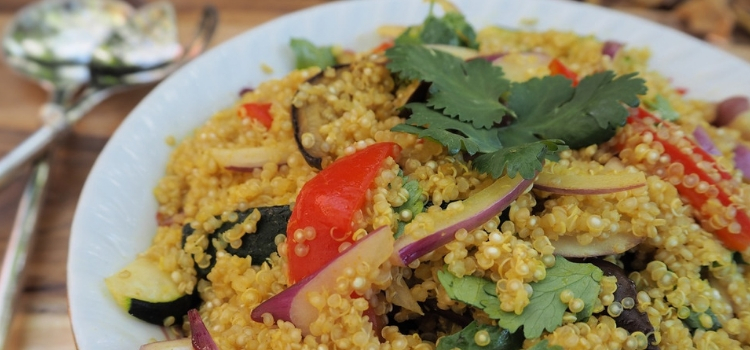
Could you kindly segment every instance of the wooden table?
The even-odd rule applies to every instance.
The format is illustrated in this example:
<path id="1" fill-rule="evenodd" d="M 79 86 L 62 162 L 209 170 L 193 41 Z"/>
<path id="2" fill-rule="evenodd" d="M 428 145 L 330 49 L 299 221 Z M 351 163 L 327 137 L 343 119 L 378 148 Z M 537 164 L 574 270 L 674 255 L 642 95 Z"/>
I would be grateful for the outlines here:
<path id="1" fill-rule="evenodd" d="M 60 140 L 53 157 L 50 183 L 41 213 L 41 220 L 38 227 L 36 244 L 30 256 L 26 279 L 17 313 L 14 319 L 12 342 L 8 349 L 75 349 L 75 344 L 67 312 L 66 265 L 70 226 L 80 191 L 93 163 L 110 136 L 133 107 L 150 91 L 148 87 L 114 96 L 97 107 L 75 127 L 71 134 Z M 36 113 L 46 97 L 43 90 L 34 84 L 14 74 L 4 65 L 0 65 L 0 155 L 5 154 L 41 125 Z M 230 0 L 214 0 L 220 11 L 220 25 L 213 44 L 220 43 L 252 27 L 288 12 L 326 2 L 322 0 L 260 0 L 237 2 Z M 10 187 L 0 191 L 0 255 L 4 250 L 25 180 L 23 176 L 13 182 Z M 199 0 L 178 0 L 179 29 L 188 37 L 193 33 L 193 28 L 203 2 Z M 30 0 L 3 0 L 0 6 L 0 27 L 4 28 L 16 10 Z M 750 44 L 733 44 L 724 48 L 750 61 Z M 635 11 L 639 14 L 669 24 L 671 19 L 662 13 Z"/>

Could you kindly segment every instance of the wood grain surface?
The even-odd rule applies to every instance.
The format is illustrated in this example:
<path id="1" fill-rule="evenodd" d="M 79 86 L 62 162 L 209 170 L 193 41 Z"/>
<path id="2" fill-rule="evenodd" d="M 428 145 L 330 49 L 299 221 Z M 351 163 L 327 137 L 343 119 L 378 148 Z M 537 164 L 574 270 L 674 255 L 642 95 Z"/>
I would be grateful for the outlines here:
<path id="1" fill-rule="evenodd" d="M 66 265 L 70 228 L 76 204 L 85 179 L 99 153 L 115 129 L 136 104 L 150 91 L 148 87 L 113 96 L 98 106 L 76 125 L 71 133 L 59 140 L 52 157 L 51 176 L 46 199 L 43 204 L 34 247 L 29 258 L 22 294 L 14 320 L 11 343 L 5 349 L 76 349 L 67 310 Z M 0 64 L 0 156 L 5 154 L 40 126 L 38 110 L 46 98 L 45 92 L 35 84 L 15 74 L 5 64 Z M 220 22 L 213 46 L 259 24 L 286 13 L 325 2 L 321 0 L 255 0 L 251 1 L 213 0 L 220 13 Z M 4 254 L 5 248 L 25 179 L 23 175 L 0 192 L 0 255 Z M 197 0 L 176 0 L 180 32 L 187 37 L 191 36 L 200 9 L 205 2 Z M 4 28 L 16 11 L 30 0 L 0 0 L 0 28 Z M 746 38 L 732 43 L 721 45 L 723 49 L 750 61 L 750 47 Z M 670 25 L 677 25 L 667 12 L 621 9 Z"/>

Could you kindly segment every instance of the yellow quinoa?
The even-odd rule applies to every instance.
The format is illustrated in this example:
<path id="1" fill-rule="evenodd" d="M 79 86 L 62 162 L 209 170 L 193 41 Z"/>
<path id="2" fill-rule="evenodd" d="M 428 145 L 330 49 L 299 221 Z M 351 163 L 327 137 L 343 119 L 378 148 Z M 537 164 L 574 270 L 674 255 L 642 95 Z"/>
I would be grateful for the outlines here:
<path id="1" fill-rule="evenodd" d="M 483 323 L 496 324 L 486 313 L 449 298 L 436 273 L 445 267 L 452 275 L 481 277 L 494 281 L 501 310 L 521 314 L 534 291 L 530 284 L 543 280 L 556 259 L 554 241 L 570 235 L 582 246 L 620 234 L 631 234 L 641 239 L 628 258 L 638 296 L 615 302 L 616 278 L 602 277 L 593 316 L 579 320 L 575 315 L 587 305 L 568 289 L 559 297 L 569 308 L 560 327 L 522 344 L 527 349 L 544 340 L 567 349 L 644 349 L 651 335 L 662 349 L 709 349 L 750 348 L 750 270 L 692 217 L 695 209 L 681 199 L 672 181 L 648 173 L 649 147 L 619 154 L 614 142 L 561 152 L 559 162 L 547 162 L 544 170 L 557 174 L 593 174 L 646 173 L 646 186 L 608 194 L 586 195 L 559 195 L 532 189 L 514 200 L 504 217 L 495 217 L 472 231 L 459 230 L 452 242 L 422 257 L 406 268 L 386 264 L 370 272 L 374 289 L 366 293 L 369 298 L 337 294 L 335 290 L 313 295 L 309 299 L 320 311 L 320 317 L 309 325 L 311 334 L 306 335 L 291 323 L 264 316 L 263 323 L 251 320 L 251 309 L 289 286 L 286 273 L 288 255 L 293 251 L 282 232 L 276 237 L 277 251 L 264 262 L 227 254 L 226 248 L 237 246 L 244 235 L 253 235 L 261 215 L 256 211 L 241 222 L 235 212 L 263 206 L 293 205 L 301 187 L 317 173 L 297 150 L 291 116 L 292 108 L 326 100 L 319 140 L 303 135 L 302 144 L 321 146 L 328 154 L 323 166 L 377 142 L 393 141 L 404 149 L 399 160 L 388 159 L 368 191 L 365 205 L 355 218 L 356 238 L 382 225 L 397 228 L 399 221 L 422 222 L 406 227 L 405 235 L 416 235 L 431 223 L 417 213 L 393 211 L 409 198 L 400 173 L 419 182 L 423 199 L 432 203 L 429 212 L 451 210 L 447 204 L 468 198 L 494 181 L 487 174 L 479 174 L 463 156 L 450 156 L 443 146 L 390 128 L 402 122 L 399 112 L 407 97 L 382 63 L 382 56 L 367 53 L 344 57 L 352 62 L 349 70 L 339 76 L 333 68 L 297 70 L 278 80 L 271 80 L 244 94 L 234 105 L 214 115 L 188 137 L 176 143 L 164 176 L 154 190 L 161 222 L 151 247 L 143 254 L 158 262 L 184 293 L 198 292 L 203 301 L 198 311 L 220 349 L 434 349 L 439 338 L 460 331 L 461 325 L 440 313 L 463 315 Z M 477 34 L 481 54 L 537 52 L 557 58 L 580 76 L 608 69 L 620 74 L 639 72 L 649 89 L 644 102 L 662 95 L 680 115 L 679 123 L 688 132 L 702 124 L 726 155 L 739 143 L 740 131 L 714 128 L 708 124 L 714 117 L 711 103 L 684 99 L 668 80 L 647 68 L 648 50 L 636 48 L 623 49 L 613 58 L 601 54 L 603 43 L 595 38 L 557 31 L 529 32 L 488 27 Z M 217 150 L 236 150 L 260 147 L 281 150 L 280 159 L 240 171 L 224 168 L 214 155 Z M 616 325 L 615 318 L 627 308 L 643 311 L 655 330 L 654 334 L 632 333 Z M 238 110 L 248 103 L 269 103 L 273 122 L 269 128 L 249 118 L 238 117 Z M 395 323 L 378 329 L 365 314 L 370 308 L 379 318 L 416 326 L 404 333 Z M 216 247 L 215 264 L 205 280 L 199 280 L 194 266 L 207 267 L 210 260 L 209 245 Z M 539 66 L 517 77 L 522 80 L 550 74 L 549 69 Z M 227 221 L 235 224 L 219 241 L 208 236 Z M 691 331 L 684 321 L 692 312 L 705 329 Z M 477 345 L 488 343 L 487 332 L 474 335 Z M 605 259 L 622 266 L 622 254 L 612 254 Z M 323 84 L 311 84 L 308 79 L 322 73 Z M 194 231 L 182 240 L 183 229 L 186 225 Z M 732 170 L 731 161 L 723 157 L 718 160 Z M 627 126 L 617 140 L 629 137 Z"/>

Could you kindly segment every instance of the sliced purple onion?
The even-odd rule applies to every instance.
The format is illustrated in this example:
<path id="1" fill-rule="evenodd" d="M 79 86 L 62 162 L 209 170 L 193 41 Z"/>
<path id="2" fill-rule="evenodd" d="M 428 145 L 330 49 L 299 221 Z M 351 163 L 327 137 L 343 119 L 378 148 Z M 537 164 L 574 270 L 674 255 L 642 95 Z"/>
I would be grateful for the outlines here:
<path id="1" fill-rule="evenodd" d="M 716 117 L 713 124 L 717 126 L 725 126 L 731 124 L 738 116 L 746 111 L 750 110 L 750 102 L 746 96 L 735 96 L 726 99 L 718 103 L 716 107 Z"/>
<path id="2" fill-rule="evenodd" d="M 180 338 L 182 339 L 160 341 L 147 344 L 141 346 L 139 350 L 194 350 L 192 342 L 190 338 Z"/>
<path id="3" fill-rule="evenodd" d="M 733 152 L 734 154 L 734 159 L 736 168 L 743 172 L 743 179 L 746 181 L 750 181 L 750 147 L 743 144 L 738 144 L 740 145 L 736 146 Z"/>
<path id="4" fill-rule="evenodd" d="M 244 87 L 240 90 L 239 95 L 241 97 L 245 94 L 251 92 L 253 92 L 255 89 L 251 87 Z"/>
<path id="5" fill-rule="evenodd" d="M 643 172 L 631 173 L 609 174 L 599 174 L 595 175 L 587 174 L 555 174 L 544 172 L 539 174 L 534 184 L 534 189 L 541 190 L 547 192 L 566 195 L 587 195 L 606 194 L 635 189 L 646 185 L 646 178 Z"/>
<path id="6" fill-rule="evenodd" d="M 714 156 L 718 156 L 722 154 L 721 153 L 707 132 L 702 126 L 698 125 L 695 129 L 693 133 L 694 138 L 695 138 L 698 145 L 708 153 Z"/>
<path id="7" fill-rule="evenodd" d="M 614 58 L 619 51 L 621 50 L 624 45 L 623 43 L 609 40 L 604 42 L 602 50 L 602 54 L 611 57 L 609 58 Z"/>
<path id="8" fill-rule="evenodd" d="M 636 246 L 645 239 L 642 237 L 637 237 L 629 232 L 625 232 L 611 235 L 606 239 L 594 238 L 594 240 L 588 244 L 580 244 L 575 236 L 571 235 L 560 236 L 557 240 L 551 240 L 551 244 L 555 247 L 555 255 L 560 255 L 566 257 L 575 257 L 580 258 L 602 256 L 623 253 Z"/>
<path id="9" fill-rule="evenodd" d="M 356 266 L 366 265 L 376 269 L 391 258 L 394 242 L 393 233 L 389 227 L 383 226 L 370 233 L 363 238 L 358 240 L 327 265 L 313 274 L 308 276 L 257 306 L 251 313 L 252 319 L 262 323 L 264 314 L 271 314 L 275 320 L 283 320 L 291 322 L 306 335 L 310 333 L 309 325 L 316 320 L 319 314 L 318 308 L 310 303 L 310 295 L 317 293 L 339 293 L 343 291 L 336 291 L 341 276 L 346 276 L 346 271 Z M 358 289 L 368 289 L 369 285 L 354 286 L 359 283 L 356 277 L 349 287 L 354 291 Z M 364 283 L 369 283 L 369 281 L 360 281 Z"/>
<path id="10" fill-rule="evenodd" d="M 446 210 L 433 212 L 426 212 L 418 215 L 426 215 L 428 220 L 432 221 L 432 231 L 423 237 L 417 238 L 407 234 L 402 235 L 395 243 L 394 257 L 390 260 L 395 264 L 405 266 L 422 256 L 448 243 L 454 239 L 455 233 L 461 229 L 472 230 L 482 225 L 492 218 L 498 215 L 506 208 L 519 196 L 531 186 L 533 179 L 527 180 L 518 175 L 516 178 L 503 177 L 497 180 L 491 185 L 463 201 L 452 204 Z"/>
<path id="11" fill-rule="evenodd" d="M 188 316 L 191 332 L 191 339 L 194 350 L 219 350 L 219 349 L 204 324 L 199 313 L 195 308 L 188 311 Z"/>
<path id="12" fill-rule="evenodd" d="M 218 165 L 228 170 L 242 172 L 252 172 L 254 169 L 261 168 L 268 163 L 275 163 L 279 165 L 286 164 L 287 160 L 293 151 L 292 149 L 266 146 L 261 146 L 257 147 L 251 147 L 232 149 L 214 148 L 209 151 L 212 156 Z"/>

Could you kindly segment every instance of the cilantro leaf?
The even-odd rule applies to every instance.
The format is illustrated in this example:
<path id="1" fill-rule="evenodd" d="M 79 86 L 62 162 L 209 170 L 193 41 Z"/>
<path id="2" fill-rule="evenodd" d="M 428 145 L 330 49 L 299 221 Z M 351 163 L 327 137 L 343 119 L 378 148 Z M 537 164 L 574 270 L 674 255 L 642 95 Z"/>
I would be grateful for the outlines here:
<path id="1" fill-rule="evenodd" d="M 535 344 L 533 347 L 529 348 L 529 350 L 564 350 L 564 348 L 558 345 L 549 345 L 549 343 L 547 339 L 545 339 Z"/>
<path id="2" fill-rule="evenodd" d="M 523 338 L 519 333 L 512 333 L 507 330 L 491 325 L 477 323 L 477 321 L 473 321 L 459 332 L 439 339 L 437 345 L 436 350 L 449 350 L 453 349 L 472 350 L 492 349 L 495 350 L 516 350 L 522 348 Z M 486 331 L 490 337 L 490 341 L 488 344 L 481 346 L 477 344 L 474 338 L 475 334 L 480 331 Z"/>
<path id="3" fill-rule="evenodd" d="M 705 328 L 700 320 L 700 316 L 704 314 L 691 309 L 690 314 L 688 318 L 682 320 L 685 325 L 689 328 L 693 330 L 699 329 L 704 330 L 716 331 L 722 327 L 721 323 L 715 313 L 709 308 L 704 312 L 711 318 L 713 323 L 711 328 Z"/>
<path id="4" fill-rule="evenodd" d="M 510 110 L 500 102 L 500 97 L 507 92 L 511 83 L 503 77 L 502 68 L 493 65 L 485 60 L 475 60 L 465 61 L 448 53 L 443 52 L 416 45 L 396 45 L 385 52 L 390 61 L 387 66 L 392 72 L 398 73 L 401 78 L 412 80 L 421 80 L 433 83 L 430 89 L 431 95 L 428 99 L 427 105 L 436 109 L 463 122 L 470 123 L 473 127 L 487 129 L 500 122 L 506 114 L 513 114 Z"/>
<path id="5" fill-rule="evenodd" d="M 472 155 L 478 152 L 486 153 L 493 152 L 502 148 L 496 131 L 491 129 L 478 129 L 469 124 L 453 119 L 429 108 L 425 104 L 411 103 L 405 106 L 412 110 L 412 114 L 405 124 L 396 125 L 392 130 L 412 133 L 422 138 L 429 138 L 446 146 L 450 154 L 455 154 L 463 150 Z"/>
<path id="6" fill-rule="evenodd" d="M 485 311 L 489 317 L 498 320 L 498 325 L 515 333 L 523 325 L 523 334 L 527 339 L 539 337 L 545 330 L 552 331 L 562 324 L 562 318 L 568 306 L 560 300 L 560 293 L 567 289 L 571 290 L 577 298 L 581 298 L 584 302 L 586 308 L 578 314 L 579 318 L 585 318 L 591 315 L 595 301 L 598 297 L 600 287 L 599 283 L 603 275 L 602 271 L 594 265 L 586 263 L 573 263 L 561 257 L 557 257 L 555 265 L 547 270 L 545 279 L 530 284 L 533 290 L 529 303 L 519 315 L 512 312 L 506 312 L 500 309 L 500 305 L 496 292 L 494 282 L 473 276 L 457 277 L 445 271 L 438 271 L 438 278 L 450 297 Z"/>
<path id="7" fill-rule="evenodd" d="M 471 25 L 467 22 L 462 14 L 457 12 L 448 12 L 441 18 L 434 16 L 431 8 L 430 13 L 426 18 L 421 25 L 413 26 L 408 27 L 401 35 L 394 40 L 396 45 L 411 44 L 419 45 L 424 44 L 439 44 L 455 46 L 462 46 L 472 48 L 477 48 L 476 33 Z"/>
<path id="8" fill-rule="evenodd" d="M 448 12 L 443 16 L 442 20 L 457 33 L 462 45 L 471 48 L 478 48 L 478 44 L 476 40 L 476 33 L 473 27 L 469 24 L 461 13 L 457 12 Z"/>
<path id="9" fill-rule="evenodd" d="M 508 102 L 509 109 L 515 111 L 517 118 L 513 124 L 499 130 L 499 137 L 506 146 L 518 145 L 536 141 L 540 139 L 561 139 L 570 147 L 575 149 L 606 141 L 613 136 L 618 126 L 623 126 L 629 113 L 622 103 L 632 107 L 639 106 L 638 94 L 645 94 L 646 88 L 642 79 L 635 77 L 635 73 L 625 75 L 615 78 L 614 72 L 606 71 L 584 77 L 575 88 L 566 85 L 570 82 L 560 76 L 550 76 L 512 85 Z"/>
<path id="10" fill-rule="evenodd" d="M 511 147 L 506 147 L 491 153 L 486 153 L 479 156 L 474 160 L 474 166 L 479 172 L 488 173 L 494 178 L 498 178 L 505 173 L 509 177 L 514 178 L 516 174 L 520 173 L 522 177 L 526 179 L 533 178 L 537 172 L 542 170 L 544 160 L 550 158 L 556 151 L 568 149 L 561 140 L 544 140 Z"/>
<path id="11" fill-rule="evenodd" d="M 674 121 L 678 119 L 679 115 L 673 108 L 670 104 L 668 100 L 661 95 L 657 94 L 653 101 L 645 101 L 646 106 L 658 115 L 661 119 L 669 121 Z"/>
<path id="12" fill-rule="evenodd" d="M 406 176 L 400 170 L 399 175 L 403 180 L 402 188 L 406 189 L 409 196 L 408 198 L 401 206 L 394 208 L 394 210 L 398 216 L 402 211 L 407 210 L 411 211 L 412 215 L 412 218 L 418 214 L 424 211 L 424 203 L 422 200 L 422 189 L 419 184 L 419 182 Z M 398 238 L 403 234 L 407 221 L 398 220 L 398 225 L 396 233 L 394 233 L 394 237 Z"/>
<path id="13" fill-rule="evenodd" d="M 290 46 L 294 53 L 296 62 L 296 69 L 302 69 L 316 66 L 322 69 L 336 64 L 336 61 L 330 46 L 317 47 L 311 42 L 305 39 L 295 38 L 290 39 Z"/>

